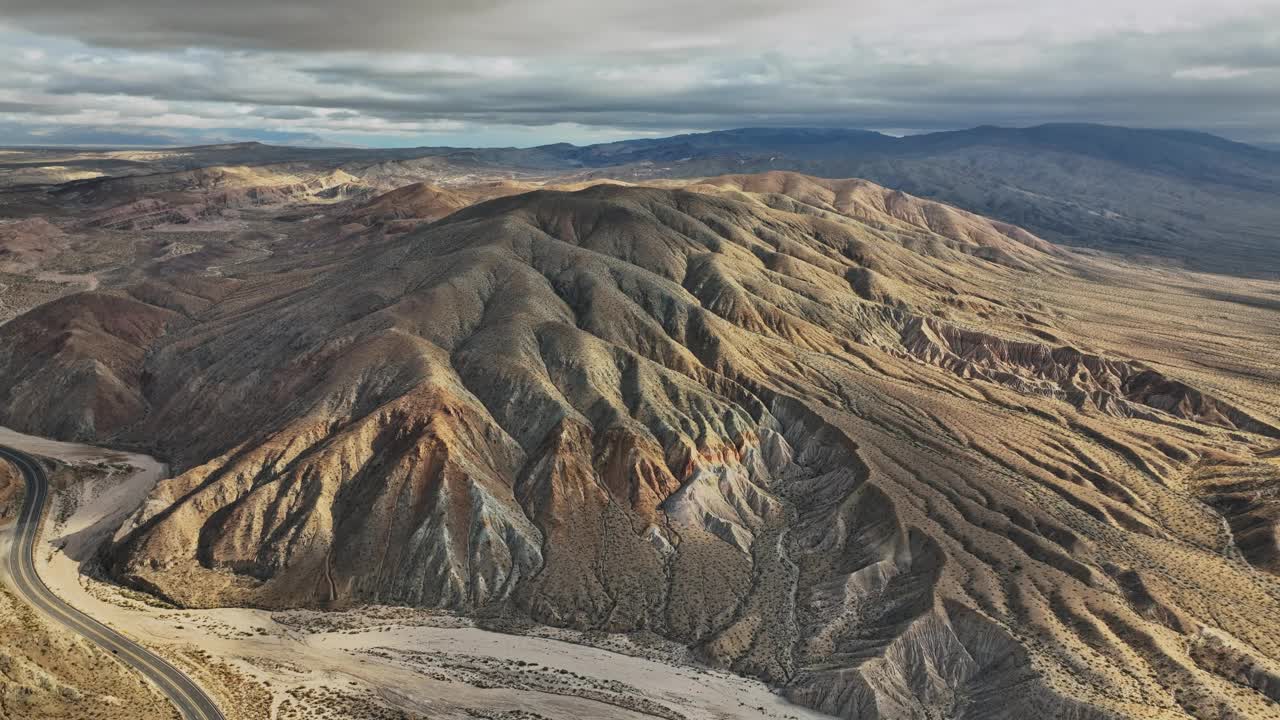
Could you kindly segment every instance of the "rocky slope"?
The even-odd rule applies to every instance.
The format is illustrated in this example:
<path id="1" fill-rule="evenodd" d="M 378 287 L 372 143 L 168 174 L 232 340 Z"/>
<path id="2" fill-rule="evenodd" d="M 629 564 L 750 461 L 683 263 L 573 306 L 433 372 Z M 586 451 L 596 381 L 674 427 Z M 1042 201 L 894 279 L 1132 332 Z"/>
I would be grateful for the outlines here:
<path id="1" fill-rule="evenodd" d="M 187 277 L 71 297 L 0 327 L 0 422 L 63 436 L 155 445 L 182 471 L 159 485 L 108 558 L 118 578 L 186 605 L 336 606 L 369 602 L 445 607 L 478 614 L 509 613 L 582 629 L 652 632 L 692 646 L 709 662 L 768 679 L 801 703 L 845 718 L 1260 717 L 1280 703 L 1280 586 L 1275 575 L 1276 505 L 1272 502 L 1279 401 L 1262 390 L 1278 379 L 1246 343 L 1235 356 L 1253 375 L 1179 363 L 1175 345 L 1132 358 L 1102 329 L 1092 345 L 1079 328 L 1126 325 L 1085 312 L 1078 299 L 1136 272 L 1069 254 L 1018 228 L 865 183 L 774 174 L 710 179 L 681 189 L 607 186 L 497 198 L 401 234 L 359 233 L 345 243 L 273 257 L 224 277 Z M 1131 326 L 1158 332 L 1166 326 L 1134 315 Z M 1259 333 L 1280 327 L 1274 314 L 1260 314 Z M 1235 304 L 1205 300 L 1216 313 Z"/>
<path id="2" fill-rule="evenodd" d="M 10 271 L 20 271 L 38 263 L 43 258 L 64 248 L 66 244 L 66 235 L 62 230 L 43 218 L 35 217 L 0 222 L 0 268 Z"/>
<path id="3" fill-rule="evenodd" d="M 164 225 L 180 225 L 220 216 L 228 211 L 259 206 L 279 206 L 291 203 L 312 202 L 366 196 L 374 191 L 357 178 L 342 171 L 319 172 L 287 166 L 215 167 L 172 173 L 111 178 L 65 186 L 57 194 L 65 201 L 81 203 L 102 209 L 89 216 L 84 223 L 89 227 L 119 230 L 142 230 Z"/>
<path id="4" fill-rule="evenodd" d="M 423 182 L 415 182 L 397 188 L 358 205 L 340 217 L 340 221 L 365 227 L 376 226 L 384 227 L 390 232 L 404 232 L 422 223 L 438 220 L 477 202 L 534 190 L 538 187 L 529 183 L 507 182 L 482 183 L 460 187 L 442 187 Z"/>
<path id="5" fill-rule="evenodd" d="M 24 491 L 24 483 L 23 479 L 16 469 L 6 463 L 0 463 L 0 526 L 5 525 L 16 517 L 20 509 L 21 501 Z"/>

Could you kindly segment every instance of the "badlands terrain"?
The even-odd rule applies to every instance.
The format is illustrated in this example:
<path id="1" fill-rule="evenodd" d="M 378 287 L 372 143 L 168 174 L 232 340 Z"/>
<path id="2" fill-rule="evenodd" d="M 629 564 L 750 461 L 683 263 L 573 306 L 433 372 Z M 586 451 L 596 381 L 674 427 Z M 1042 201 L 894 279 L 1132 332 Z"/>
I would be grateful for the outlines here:
<path id="1" fill-rule="evenodd" d="M 1158 156 L 1110 154 L 1154 201 L 1116 191 L 1113 211 L 1091 201 L 1094 186 L 1064 184 L 1052 203 L 1014 176 L 986 186 L 974 163 L 938 164 L 922 194 L 948 196 L 953 206 L 864 180 L 776 171 L 724 174 L 727 152 L 745 170 L 777 142 L 794 166 L 827 175 L 833 157 L 863 164 L 872 150 L 830 156 L 830 145 L 864 140 L 823 134 L 758 138 L 695 136 L 627 145 L 516 150 L 321 151 L 242 145 L 137 153 L 27 153 L 0 198 L 0 424 L 24 434 L 0 437 L 59 468 L 41 570 L 62 597 L 167 656 L 216 696 L 228 717 L 416 717 L 1267 718 L 1280 715 L 1280 283 L 1266 207 L 1212 221 L 1254 195 L 1275 197 L 1275 154 L 1157 133 Z M 1100 174 L 1109 135 L 979 136 L 992 173 L 1037 142 Z M 17 647 L 23 668 L 102 662 L 91 648 L 63 639 L 57 657 Z M 1189 187 L 1206 199 L 1204 217 L 1172 221 L 1162 211 Z M 153 696 L 122 667 L 114 666 L 120 701 Z M 52 704 L 61 686 L 2 674 Z M 910 152 L 977 153 L 951 137 Z M 887 146 L 876 157 L 899 171 L 915 167 Z M 0 503 L 14 503 L 16 479 L 0 475 Z M 45 444 L 32 435 L 134 452 Z"/>

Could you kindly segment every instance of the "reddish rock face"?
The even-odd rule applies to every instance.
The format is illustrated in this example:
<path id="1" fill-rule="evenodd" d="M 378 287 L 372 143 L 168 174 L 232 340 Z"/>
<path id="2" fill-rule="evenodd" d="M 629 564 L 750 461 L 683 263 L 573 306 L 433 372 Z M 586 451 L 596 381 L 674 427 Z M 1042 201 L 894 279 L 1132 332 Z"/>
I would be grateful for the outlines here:
<path id="1" fill-rule="evenodd" d="M 1274 464 L 1277 410 L 1206 370 L 1179 374 L 1172 349 L 1126 356 L 1110 331 L 1087 343 L 1091 291 L 1138 279 L 1134 269 L 1065 252 L 1017 228 L 859 181 L 826 181 L 776 173 L 700 181 L 684 189 L 601 186 L 573 193 L 543 191 L 489 201 L 394 237 L 378 224 L 420 215 L 388 195 L 351 218 L 347 244 L 308 247 L 217 281 L 189 278 L 70 298 L 0 327 L 0 422 L 39 417 L 46 434 L 157 444 L 180 472 L 161 483 L 109 560 L 116 577 L 185 605 L 330 606 L 374 602 L 507 614 L 586 629 L 651 632 L 691 646 L 707 661 L 768 679 L 802 702 L 841 717 L 1110 717 L 1132 696 L 1161 707 L 1195 697 L 1247 713 L 1254 706 L 1208 657 L 1217 644 L 1188 638 L 1209 622 L 1259 668 L 1280 659 L 1280 603 L 1273 594 L 1275 505 L 1232 492 L 1230 479 L 1259 478 Z M 1108 312 L 1106 326 L 1141 327 L 1145 322 Z M 419 187 L 402 194 L 445 203 L 445 194 Z M 1269 693 L 1263 672 L 1248 675 L 1252 693 Z M 1135 662 L 1162 672 L 1133 674 Z"/>

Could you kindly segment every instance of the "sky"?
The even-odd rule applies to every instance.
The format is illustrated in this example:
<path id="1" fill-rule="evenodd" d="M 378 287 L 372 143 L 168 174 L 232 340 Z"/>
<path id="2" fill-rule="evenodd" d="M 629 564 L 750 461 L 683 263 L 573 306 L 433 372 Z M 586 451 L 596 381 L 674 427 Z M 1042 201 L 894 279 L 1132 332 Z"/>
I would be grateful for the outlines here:
<path id="1" fill-rule="evenodd" d="M 1085 122 L 1204 130 L 1247 142 L 1280 143 L 1280 0 L 700 0 L 595 1 L 419 0 L 0 0 L 0 144 L 167 145 L 246 140 L 277 143 L 371 146 L 528 146 L 554 142 L 586 143 L 734 127 L 779 126 L 854 127 L 904 134 L 991 124 L 1021 127 L 1047 122 Z"/>

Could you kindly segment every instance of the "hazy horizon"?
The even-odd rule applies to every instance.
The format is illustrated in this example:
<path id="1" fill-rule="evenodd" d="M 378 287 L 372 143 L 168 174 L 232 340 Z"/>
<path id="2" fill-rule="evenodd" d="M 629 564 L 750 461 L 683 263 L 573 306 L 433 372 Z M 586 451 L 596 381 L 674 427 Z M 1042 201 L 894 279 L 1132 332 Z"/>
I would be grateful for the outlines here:
<path id="1" fill-rule="evenodd" d="M 733 127 L 665 133 L 632 134 L 585 143 L 575 143 L 559 140 L 531 145 L 493 144 L 460 145 L 452 144 L 383 144 L 379 145 L 323 142 L 294 142 L 240 137 L 210 138 L 203 142 L 185 143 L 72 143 L 0 143 L 0 148 L 26 149 L 141 150 L 242 144 L 255 143 L 268 146 L 313 149 L 392 150 L 424 148 L 489 149 L 510 149 L 523 150 L 565 143 L 579 147 L 635 140 L 671 138 L 675 137 L 747 130 L 841 130 L 853 132 L 872 132 L 893 138 L 967 131 L 987 127 L 1013 131 L 1049 126 L 1088 126 L 1135 130 L 1170 131 L 1206 134 L 1272 151 L 1280 151 L 1280 143 L 1252 142 L 1193 128 L 1143 128 L 1100 123 L 1047 123 L 1020 126 L 987 124 L 925 131 L 885 130 L 855 127 L 755 126 Z"/>

